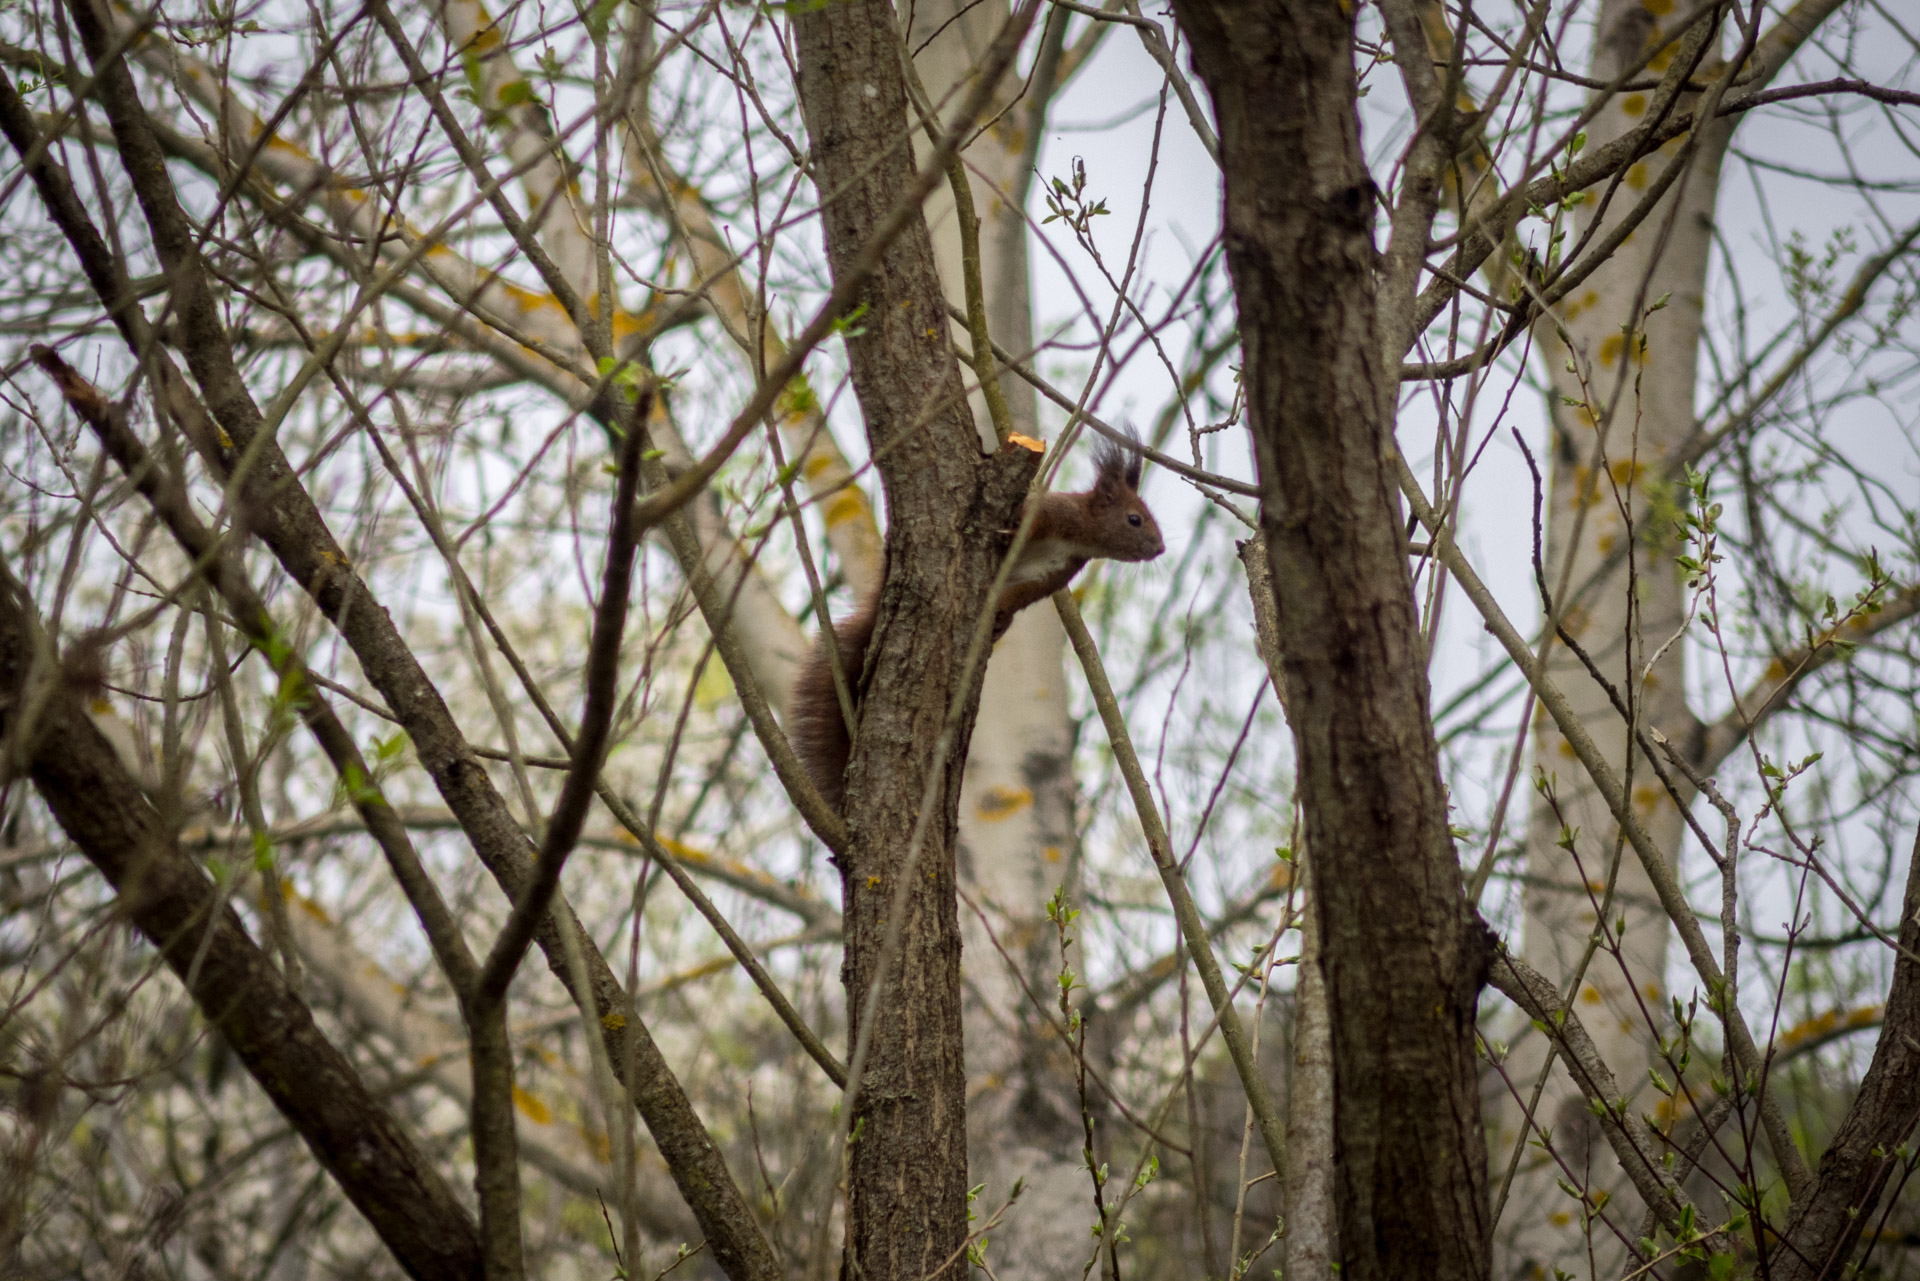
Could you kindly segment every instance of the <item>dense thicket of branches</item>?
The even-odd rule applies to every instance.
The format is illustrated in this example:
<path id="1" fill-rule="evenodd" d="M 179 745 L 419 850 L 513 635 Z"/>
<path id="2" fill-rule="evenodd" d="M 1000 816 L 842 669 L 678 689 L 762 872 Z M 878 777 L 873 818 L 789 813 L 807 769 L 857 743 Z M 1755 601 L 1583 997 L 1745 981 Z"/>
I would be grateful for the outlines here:
<path id="1" fill-rule="evenodd" d="M 1874 0 L 1176 4 L 847 0 L 774 9 L 726 4 L 193 6 L 25 0 L 0 19 L 0 979 L 0 1276 L 369 1276 L 1051 1277 L 1905 1275 L 1920 1227 L 1911 1132 L 1920 1115 L 1919 724 L 1920 490 L 1914 402 L 1920 28 Z M 1132 429 L 1169 552 L 1153 565 L 1095 565 L 996 636 L 993 602 L 1030 540 L 1035 495 L 1084 483 L 1088 442 Z M 822 619 L 876 610 L 865 670 L 839 690 L 854 738 L 843 814 L 823 800 L 786 736 L 789 690 Z"/>

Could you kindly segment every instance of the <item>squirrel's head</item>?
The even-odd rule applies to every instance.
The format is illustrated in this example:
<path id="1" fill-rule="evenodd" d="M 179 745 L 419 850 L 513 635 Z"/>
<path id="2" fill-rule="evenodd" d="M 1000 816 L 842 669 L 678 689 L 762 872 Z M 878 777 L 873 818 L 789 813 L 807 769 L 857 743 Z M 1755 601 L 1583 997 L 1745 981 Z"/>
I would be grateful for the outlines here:
<path id="1" fill-rule="evenodd" d="M 1103 436 L 1095 448 L 1096 480 L 1087 497 L 1086 510 L 1098 529 L 1097 541 L 1106 549 L 1103 554 L 1112 559 L 1135 562 L 1152 560 L 1166 550 L 1158 525 L 1139 494 L 1143 457 L 1137 446 L 1130 448 Z"/>

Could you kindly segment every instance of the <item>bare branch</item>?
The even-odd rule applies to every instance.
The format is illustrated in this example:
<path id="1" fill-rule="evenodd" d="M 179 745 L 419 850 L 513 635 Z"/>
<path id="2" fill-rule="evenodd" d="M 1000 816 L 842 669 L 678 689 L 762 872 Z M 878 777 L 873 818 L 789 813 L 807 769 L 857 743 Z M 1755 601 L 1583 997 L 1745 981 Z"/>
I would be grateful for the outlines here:
<path id="1" fill-rule="evenodd" d="M 311 1013 L 198 866 L 178 848 L 109 743 L 94 728 L 51 660 L 24 589 L 5 566 L 0 566 L 0 681 L 8 691 L 3 719 L 8 740 L 24 749 L 24 766 L 65 830 L 120 894 L 123 910 L 187 985 L 196 1003 L 330 1174 L 411 1274 L 422 1281 L 468 1281 L 480 1270 L 480 1245 L 472 1222 L 437 1171 L 335 1047 L 317 1031 Z M 31 704 L 39 707 L 37 723 L 24 724 L 20 716 Z"/>

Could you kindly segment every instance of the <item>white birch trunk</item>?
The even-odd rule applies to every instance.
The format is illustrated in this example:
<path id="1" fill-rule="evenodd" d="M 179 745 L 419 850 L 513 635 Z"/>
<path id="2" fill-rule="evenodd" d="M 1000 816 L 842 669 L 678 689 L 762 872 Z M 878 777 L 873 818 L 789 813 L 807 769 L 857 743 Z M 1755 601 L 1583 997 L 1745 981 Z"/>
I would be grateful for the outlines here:
<path id="1" fill-rule="evenodd" d="M 1698 348 L 1724 129 L 1700 144 L 1686 173 L 1613 256 L 1558 311 L 1539 331 L 1554 391 L 1545 574 L 1566 629 L 1623 696 L 1631 685 L 1642 723 L 1685 743 L 1694 720 L 1685 698 L 1685 644 L 1675 644 L 1647 671 L 1648 659 L 1677 631 L 1686 612 L 1670 516 L 1652 516 L 1649 490 L 1693 428 Z M 1605 910 L 1607 926 L 1626 926 L 1594 954 L 1574 991 L 1573 1005 L 1618 1081 L 1650 1095 L 1632 1106 L 1655 1110 L 1647 1076 L 1656 1037 L 1670 1022 L 1666 972 L 1670 928 L 1637 857 L 1617 840 L 1618 827 L 1550 719 L 1535 717 L 1534 761 L 1553 781 L 1560 813 L 1537 793 L 1528 822 L 1521 955 L 1567 993 Z M 1644 1211 L 1564 1070 L 1555 1067 L 1534 1118 L 1552 1131 L 1552 1154 L 1527 1145 L 1495 1239 L 1506 1259 L 1497 1276 L 1542 1276 L 1559 1267 L 1584 1276 L 1588 1268 L 1588 1214 L 1597 1206 L 1631 1238 Z M 1682 852 L 1683 820 L 1641 754 L 1627 764 L 1628 729 L 1605 691 L 1565 645 L 1555 645 L 1548 669 L 1614 767 L 1631 773 L 1635 812 L 1671 861 Z M 1641 0 L 1605 0 L 1592 76 L 1607 80 L 1660 35 Z M 1680 140 L 1631 169 L 1602 217 L 1602 230 L 1615 224 L 1682 151 Z M 1522 1106 L 1505 1090 L 1493 1113 L 1492 1172 L 1500 1178 L 1523 1131 Z M 1639 124 L 1650 94 L 1623 94 L 1591 125 L 1589 147 L 1601 145 Z M 1544 1058 L 1543 1039 L 1529 1030 L 1520 1037 L 1505 1070 L 1522 1097 L 1530 1097 Z M 1604 1274 L 1624 1257 L 1614 1232 L 1593 1221 L 1591 1242 Z M 1602 571 L 1630 537 L 1636 544 L 1632 585 L 1625 559 Z M 1587 229 L 1597 202 L 1590 196 L 1567 243 Z M 1586 1206 L 1560 1189 L 1562 1178 L 1586 1191 Z M 1559 845 L 1562 823 L 1576 832 L 1571 853 Z M 1671 45 L 1652 60 L 1653 74 L 1666 69 Z M 1621 327 L 1646 333 L 1644 353 Z M 1665 309 L 1644 315 L 1665 294 Z"/>

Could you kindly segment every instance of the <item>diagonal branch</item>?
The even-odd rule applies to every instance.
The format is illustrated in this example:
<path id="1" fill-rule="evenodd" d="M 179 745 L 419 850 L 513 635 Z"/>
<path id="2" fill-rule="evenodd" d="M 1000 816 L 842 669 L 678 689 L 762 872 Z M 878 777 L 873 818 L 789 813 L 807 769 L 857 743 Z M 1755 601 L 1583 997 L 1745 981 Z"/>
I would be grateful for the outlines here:
<path id="1" fill-rule="evenodd" d="M 1252 1043 L 1233 1003 L 1202 919 L 1171 847 L 1096 646 L 1069 592 L 1062 588 L 1052 599 L 1085 673 L 1121 772 L 1127 783 L 1153 861 L 1174 908 L 1184 940 L 1218 1020 L 1220 1029 L 1275 1170 L 1285 1171 L 1284 1119 L 1253 1054 Z"/>
<path id="2" fill-rule="evenodd" d="M 939 183 L 989 100 L 998 75 L 992 54 L 1000 52 L 998 43 L 983 65 L 981 75 L 926 157 L 926 161 L 877 220 L 854 252 L 836 266 L 830 295 L 772 368 L 760 378 L 754 394 L 707 456 L 644 501 L 639 519 L 648 528 L 675 511 L 708 482 L 747 435 L 762 421 L 792 379 L 802 370 L 806 356 L 840 324 L 841 318 L 866 291 L 869 280 L 879 271 L 895 241 L 914 224 L 923 220 L 922 206 Z M 1010 50 L 1000 63 L 1012 61 Z"/>
<path id="3" fill-rule="evenodd" d="M 1695 1208 L 1681 1184 L 1657 1156 L 1663 1144 L 1627 1103 L 1627 1095 L 1619 1086 L 1576 1013 L 1564 1004 L 1553 984 L 1519 958 L 1503 951 L 1490 971 L 1490 984 L 1515 1002 L 1546 1034 L 1577 1086 L 1593 1106 L 1602 1131 L 1643 1202 L 1676 1239 L 1683 1239 L 1687 1221 L 1682 1216 Z M 1733 1244 L 1722 1232 L 1708 1235 L 1707 1243 L 1715 1254 L 1733 1254 Z"/>
<path id="4" fill-rule="evenodd" d="M 1760 413 L 1827 343 L 1836 331 L 1863 308 L 1874 284 L 1892 267 L 1905 260 L 1907 252 L 1920 236 L 1920 221 L 1916 221 L 1882 250 L 1863 261 L 1835 304 L 1782 364 L 1741 408 L 1713 427 L 1700 423 L 1667 463 L 1669 475 L 1677 477 L 1688 465 L 1699 462 L 1726 440 L 1746 430 Z"/>
<path id="5" fill-rule="evenodd" d="M 169 834 L 164 821 L 54 669 L 27 594 L 6 567 L 0 568 L 0 725 L 9 739 L 27 746 L 25 765 L 37 789 L 69 836 L 120 893 L 119 907 L 179 975 L 206 1019 L 218 1028 L 246 1068 L 409 1274 L 421 1281 L 468 1281 L 480 1271 L 480 1248 L 473 1224 L 444 1180 L 344 1057 L 316 1028 L 311 1012 L 202 871 Z M 19 724 L 23 706 L 39 703 L 37 724 Z"/>
<path id="6" fill-rule="evenodd" d="M 1568 701 L 1496 601 L 1426 499 L 1405 460 L 1396 450 L 1392 458 L 1400 487 L 1414 515 L 1431 534 L 1431 549 L 1455 578 L 1534 691 L 1599 793 L 1648 875 L 1664 911 L 1677 930 L 1697 973 L 1710 992 L 1724 992 L 1726 979 L 1672 867 L 1639 820 L 1618 777 Z M 1764 1129 L 1795 1203 L 1812 1188 L 1812 1176 L 1796 1144 L 1776 1095 L 1763 1089 L 1766 1062 L 1737 1004 L 1717 1000 L 1714 1005 L 1739 1068 L 1763 1082 L 1759 1098 Z"/>
<path id="7" fill-rule="evenodd" d="M 575 289 L 594 301 L 593 317 L 598 320 L 605 312 L 596 299 L 595 250 L 588 233 L 588 213 L 582 206 L 577 181 L 577 167 L 566 152 L 533 85 L 515 66 L 511 44 L 503 27 L 478 0 L 450 0 L 432 7 L 452 56 L 459 61 L 483 109 L 484 118 L 519 173 L 532 227 L 565 279 Z M 611 332 L 617 346 L 629 334 L 634 318 L 620 306 L 617 291 L 612 300 Z"/>
<path id="8" fill-rule="evenodd" d="M 1121 0 L 1128 16 L 1121 17 L 1082 5 L 1061 4 L 1059 0 L 1053 1 L 1060 6 L 1095 18 L 1096 22 L 1109 21 L 1126 23 L 1136 29 L 1143 47 L 1161 69 L 1166 81 L 1172 87 L 1194 133 L 1217 168 L 1221 164 L 1220 145 L 1218 138 L 1186 75 L 1182 72 L 1159 24 L 1143 16 L 1137 0 Z"/>
<path id="9" fill-rule="evenodd" d="M 437 86 L 437 79 L 423 66 L 411 42 L 384 0 L 368 0 L 368 9 L 399 54 L 416 88 L 426 99 L 437 123 L 488 200 L 509 235 L 535 268 L 551 294 L 567 312 L 576 331 L 575 340 L 597 358 L 613 355 L 596 341 L 598 332 L 587 300 L 583 300 L 574 284 L 554 261 L 500 189 L 474 145 L 456 120 Z M 522 162 L 536 167 L 545 161 L 541 154 Z"/>
<path id="10" fill-rule="evenodd" d="M 480 975 L 475 996 L 482 1008 L 499 1003 L 534 934 L 536 922 L 544 918 L 557 894 L 564 863 L 578 842 L 604 759 L 618 696 L 619 662 L 639 533 L 633 514 L 643 433 L 633 430 L 622 440 L 602 582 L 585 666 L 586 690 L 580 730 L 570 747 L 572 764 L 547 825 L 534 877 L 514 908 Z M 643 422 L 652 399 L 650 389 L 635 406 L 634 419 Z"/>
<path id="11" fill-rule="evenodd" d="M 440 696 L 385 610 L 350 563 L 276 443 L 259 431 L 263 418 L 237 370 L 191 234 L 123 63 L 119 77 L 102 76 L 130 175 L 177 289 L 183 343 L 219 428 L 193 439 L 287 573 L 304 588 L 339 631 L 414 743 L 420 759 L 481 859 L 512 901 L 522 894 L 533 873 L 527 840 Z M 733 1278 L 774 1278 L 778 1264 L 710 1136 L 641 1021 L 625 1017 L 602 1030 L 618 1072 L 635 1071 L 627 1086 L 725 1272 Z M 146 319 L 118 286 L 125 273 L 94 228 L 60 167 L 42 158 L 33 173 L 42 198 L 137 357 L 155 348 Z M 561 901 L 535 935 L 553 970 L 570 991 L 575 989 L 566 959 L 569 936 L 580 940 L 587 959 L 593 1006 L 602 1017 L 624 1009 L 625 996 L 603 957 Z M 0 126 L 24 155 L 38 133 L 12 85 L 0 77 Z"/>
<path id="12" fill-rule="evenodd" d="M 308 973 L 340 1000 L 341 1010 L 357 1033 L 377 1035 L 393 1045 L 398 1063 L 408 1065 L 463 1109 L 470 1105 L 472 1082 L 465 1063 L 464 1038 L 459 1024 L 421 1007 L 406 984 L 354 944 L 318 904 L 296 896 L 289 918 L 293 940 Z M 576 1195 L 592 1199 L 613 1180 L 603 1161 L 605 1135 L 579 1115 L 567 1119 L 567 1099 L 527 1090 L 522 1111 L 518 1139 L 524 1160 Z M 660 1179 L 652 1178 L 636 1202 L 643 1228 L 663 1245 L 697 1238 L 698 1228 L 682 1202 Z"/>
<path id="13" fill-rule="evenodd" d="M 1897 594 L 1877 613 L 1858 613 L 1844 625 L 1845 636 L 1832 631 L 1814 637 L 1811 643 L 1773 657 L 1763 675 L 1744 691 L 1727 713 L 1703 727 L 1692 755 L 1694 767 L 1702 774 L 1711 774 L 1766 719 L 1781 709 L 1798 686 L 1814 672 L 1850 657 L 1853 647 L 1880 635 L 1920 613 L 1920 589 L 1909 588 Z"/>
<path id="14" fill-rule="evenodd" d="M 1487 203 L 1483 214 L 1474 218 L 1445 267 L 1437 271 L 1416 302 L 1411 338 L 1415 340 L 1452 300 L 1461 282 L 1469 280 L 1503 240 L 1512 222 L 1530 207 L 1548 207 L 1619 173 L 1673 139 L 1688 133 L 1701 123 L 1694 110 L 1659 113 L 1657 100 L 1644 124 L 1574 160 L 1561 171 L 1531 181 Z M 1716 117 L 1732 116 L 1768 103 L 1764 88 L 1842 0 L 1803 0 L 1757 41 L 1753 57 L 1716 106 L 1709 95 L 1708 106 Z"/>
<path id="15" fill-rule="evenodd" d="M 84 421 L 191 559 L 203 580 L 226 601 L 247 640 L 268 663 L 293 706 L 333 766 L 362 824 L 380 847 L 424 929 L 436 959 L 457 992 L 467 989 L 476 967 L 460 927 L 419 860 L 402 822 L 374 781 L 374 773 L 346 728 L 339 720 L 237 562 L 219 536 L 200 521 L 178 473 L 150 455 L 126 423 L 124 413 L 49 348 L 35 344 L 31 357 L 56 383 L 68 405 Z M 201 412 L 163 350 L 152 353 L 162 402 L 177 417 Z"/>
<path id="16" fill-rule="evenodd" d="M 380 248 L 384 259 L 403 257 L 452 301 L 441 304 L 425 290 L 397 281 L 387 290 L 409 307 L 455 332 L 518 375 L 545 387 L 576 410 L 594 411 L 598 404 L 574 366 L 580 336 L 552 297 L 513 285 L 410 226 L 278 133 L 236 97 L 214 69 L 153 34 L 136 46 L 141 58 L 218 118 L 228 136 L 249 145 L 250 173 L 241 177 L 239 189 L 314 250 L 332 258 L 361 280 L 365 267 L 294 215 L 293 202 L 311 201 Z M 728 641 L 729 671 L 740 685 L 757 733 L 777 762 L 783 753 L 769 736 L 774 719 L 755 715 L 747 690 L 765 687 L 765 705 L 782 709 L 797 657 L 798 641 L 782 649 L 782 638 L 798 635 L 790 616 L 740 552 L 717 512 L 696 507 L 692 518 L 696 540 L 668 538 L 688 577 L 703 562 L 718 591 L 702 601 L 731 601 L 730 609 L 702 608 L 710 627 L 722 632 L 737 617 L 744 626 Z M 802 455 L 809 482 L 827 502 L 827 522 L 852 577 L 878 579 L 878 542 L 871 534 L 872 512 L 838 452 L 824 447 Z M 233 180 L 218 148 L 149 121 L 162 147 L 225 183 Z M 651 425 L 670 458 L 686 458 L 668 471 L 680 475 L 693 461 L 669 420 Z M 819 439 L 818 404 L 801 396 L 813 409 L 801 412 L 801 434 L 809 445 Z M 625 343 L 645 331 L 615 316 L 614 335 Z M 824 806 L 809 819 L 818 831 L 833 830 Z M 786 429 L 792 427 L 793 406 L 778 399 Z M 24 59 L 38 56 L 6 46 L 0 56 Z M 285 198 L 273 191 L 273 181 L 286 188 Z M 677 185 L 685 203 L 689 186 Z"/>
<path id="17" fill-rule="evenodd" d="M 500 323 L 504 332 L 522 335 L 562 358 L 579 350 L 579 337 L 565 308 L 551 295 L 519 286 L 477 265 L 444 244 L 422 245 L 426 232 L 406 222 L 363 189 L 333 171 L 243 103 L 217 69 L 184 52 L 157 33 L 146 33 L 133 48 L 137 58 L 216 119 L 225 146 L 243 150 L 249 168 L 271 178 L 299 199 L 318 202 L 336 222 L 380 248 L 383 259 L 415 252 L 418 269 L 453 299 Z M 216 146 L 212 173 L 223 182 L 233 181 L 232 168 Z M 116 7 L 109 13 L 117 32 L 137 26 L 133 16 Z"/>

